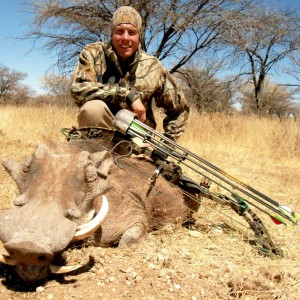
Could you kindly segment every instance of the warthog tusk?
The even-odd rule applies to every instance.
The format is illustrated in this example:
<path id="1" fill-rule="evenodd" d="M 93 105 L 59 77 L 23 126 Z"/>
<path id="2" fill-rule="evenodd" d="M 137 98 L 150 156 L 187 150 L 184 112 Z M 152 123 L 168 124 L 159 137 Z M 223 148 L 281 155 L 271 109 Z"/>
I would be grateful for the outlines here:
<path id="1" fill-rule="evenodd" d="M 4 256 L 0 254 L 0 262 L 5 264 L 13 266 L 17 265 L 17 261 L 16 261 L 10 257 L 4 255 Z"/>
<path id="2" fill-rule="evenodd" d="M 89 214 L 87 222 L 83 224 L 78 225 L 76 229 L 76 231 L 78 231 L 85 228 L 89 226 L 89 222 L 92 220 L 95 213 L 95 209 L 91 210 L 88 214 Z"/>
<path id="3" fill-rule="evenodd" d="M 97 215 L 89 222 L 86 224 L 83 225 L 85 226 L 80 225 L 80 229 L 76 231 L 73 237 L 72 242 L 84 239 L 94 233 L 100 226 L 102 222 L 106 216 L 108 211 L 108 201 L 105 195 L 103 195 L 103 199 L 101 208 Z"/>
<path id="4" fill-rule="evenodd" d="M 50 264 L 49 267 L 50 272 L 53 274 L 65 274 L 73 271 L 78 269 L 82 267 L 83 265 L 80 264 L 71 266 L 59 266 Z"/>

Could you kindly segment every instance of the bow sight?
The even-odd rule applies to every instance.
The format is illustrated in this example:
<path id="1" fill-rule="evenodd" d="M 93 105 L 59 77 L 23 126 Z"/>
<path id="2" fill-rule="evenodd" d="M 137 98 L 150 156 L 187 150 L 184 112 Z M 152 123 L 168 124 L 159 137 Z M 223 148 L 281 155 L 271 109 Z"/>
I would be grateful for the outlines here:
<path id="1" fill-rule="evenodd" d="M 171 182 L 178 186 L 189 196 L 198 201 L 201 196 L 212 200 L 222 205 L 229 206 L 239 215 L 245 219 L 260 241 L 264 253 L 273 253 L 281 256 L 281 250 L 276 248 L 262 222 L 254 212 L 250 209 L 250 205 L 270 216 L 276 224 L 296 224 L 300 217 L 292 209 L 279 203 L 214 165 L 186 149 L 157 131 L 141 122 L 137 119 L 137 115 L 127 110 L 120 110 L 115 116 L 114 123 L 117 139 L 133 140 L 137 138 L 141 139 L 145 146 L 139 146 L 135 143 L 131 143 L 133 153 L 139 154 L 143 154 L 151 158 L 157 166 L 157 169 L 151 177 L 151 183 L 147 193 L 148 195 L 155 184 L 156 177 L 161 175 Z M 199 184 L 183 175 L 181 166 L 184 166 L 200 175 L 205 179 Z M 211 183 L 215 183 L 221 189 L 230 193 L 231 197 L 220 193 L 214 193 L 209 190 Z"/>

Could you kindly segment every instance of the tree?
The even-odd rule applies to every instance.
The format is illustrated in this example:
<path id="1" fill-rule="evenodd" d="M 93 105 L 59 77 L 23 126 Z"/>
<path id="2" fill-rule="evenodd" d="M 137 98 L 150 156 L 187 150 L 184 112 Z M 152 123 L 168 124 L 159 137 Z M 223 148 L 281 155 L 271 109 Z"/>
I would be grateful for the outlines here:
<path id="1" fill-rule="evenodd" d="M 62 75 L 58 74 L 51 73 L 46 75 L 45 76 L 42 85 L 44 90 L 51 96 L 54 101 L 58 103 L 63 105 L 67 105 L 71 103 L 70 96 L 70 88 L 71 80 L 69 76 Z"/>
<path id="2" fill-rule="evenodd" d="M 295 112 L 295 105 L 292 101 L 292 97 L 293 93 L 288 88 L 271 82 L 266 80 L 264 84 L 264 88 L 260 95 L 261 101 L 261 115 L 275 115 L 282 119 L 286 115 L 291 112 Z M 246 113 L 256 113 L 256 107 L 254 99 L 254 95 L 252 91 L 253 87 L 252 83 L 247 83 L 241 91 L 240 101 L 243 107 L 243 111 Z"/>
<path id="3" fill-rule="evenodd" d="M 291 60 L 292 66 L 290 65 L 284 67 L 285 72 L 294 78 L 295 82 L 296 83 L 291 83 L 285 84 L 283 85 L 295 88 L 295 91 L 299 93 L 300 91 L 300 52 L 297 52 L 292 55 Z"/>
<path id="4" fill-rule="evenodd" d="M 110 23 L 112 15 L 116 8 L 124 4 L 134 6 L 141 14 L 145 31 L 142 41 L 143 49 L 168 62 L 170 72 L 173 73 L 188 63 L 195 54 L 204 49 L 217 46 L 224 22 L 229 18 L 234 18 L 238 11 L 242 10 L 255 0 L 197 0 L 131 0 L 127 1 L 113 0 L 104 1 L 100 0 L 46 0 L 41 2 L 31 1 L 30 11 L 34 13 L 33 27 L 26 37 L 45 40 L 45 50 L 57 52 L 58 61 L 56 65 L 63 69 L 73 69 L 79 51 L 87 44 L 99 40 L 107 40 L 110 35 Z"/>
<path id="5" fill-rule="evenodd" d="M 9 99 L 9 103 L 12 104 L 19 106 L 29 102 L 30 99 L 31 101 L 33 94 L 34 96 L 34 92 L 29 86 L 20 84 L 16 86 L 14 91 L 10 97 Z"/>
<path id="6" fill-rule="evenodd" d="M 271 11 L 267 9 L 262 9 L 262 7 L 252 7 L 239 13 L 238 18 L 232 19 L 227 19 L 227 30 L 223 34 L 224 42 L 233 50 L 229 55 L 234 59 L 233 66 L 242 65 L 239 76 L 245 76 L 250 79 L 253 85 L 253 100 L 255 104 L 256 110 L 259 114 L 263 113 L 265 101 L 262 97 L 264 91 L 264 87 L 267 76 L 273 71 L 277 71 L 282 63 L 291 55 L 295 52 L 299 51 L 300 26 L 299 19 L 292 11 Z"/>
<path id="7" fill-rule="evenodd" d="M 188 99 L 190 103 L 194 104 L 196 108 L 200 113 L 205 112 L 221 112 L 230 111 L 232 108 L 232 92 L 231 85 L 223 81 L 219 80 L 216 76 L 217 72 L 221 68 L 222 64 L 219 62 L 212 62 L 201 68 L 197 65 L 190 65 L 185 68 L 180 69 L 177 73 L 181 74 L 177 77 L 180 79 L 185 95 Z"/>
<path id="8" fill-rule="evenodd" d="M 11 99 L 13 95 L 19 92 L 21 87 L 20 81 L 21 81 L 26 78 L 27 74 L 13 70 L 5 66 L 1 65 L 0 66 L 0 105 L 5 104 Z"/>

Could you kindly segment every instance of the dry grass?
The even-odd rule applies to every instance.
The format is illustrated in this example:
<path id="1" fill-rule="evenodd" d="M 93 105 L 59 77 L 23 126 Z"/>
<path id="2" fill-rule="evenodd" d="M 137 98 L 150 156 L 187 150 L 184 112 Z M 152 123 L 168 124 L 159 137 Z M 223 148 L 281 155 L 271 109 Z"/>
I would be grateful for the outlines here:
<path id="1" fill-rule="evenodd" d="M 274 241 L 283 249 L 285 255 L 283 259 L 261 257 L 245 242 L 247 230 L 218 235 L 211 232 L 205 232 L 197 239 L 190 237 L 183 228 L 170 234 L 163 232 L 149 236 L 149 239 L 128 252 L 119 252 L 115 250 L 91 250 L 101 252 L 106 263 L 124 265 L 126 261 L 139 270 L 140 274 L 144 274 L 143 280 L 130 288 L 132 293 L 139 295 L 140 290 L 151 285 L 151 291 L 143 298 L 154 299 L 151 295 L 161 295 L 156 298 L 181 299 L 299 299 L 300 289 L 300 241 L 299 226 L 289 228 L 274 225 L 267 218 L 263 217 Z M 255 188 L 280 202 L 300 211 L 300 123 L 289 120 L 280 123 L 277 119 L 260 119 L 254 116 L 199 115 L 193 112 L 186 132 L 179 142 L 185 147 L 222 169 L 234 175 Z M 0 107 L 0 160 L 8 156 L 20 161 L 23 156 L 31 153 L 38 141 L 48 140 L 62 142 L 64 138 L 59 129 L 76 125 L 76 111 L 72 109 L 52 107 Z M 13 196 L 17 191 L 15 184 L 1 167 L 0 172 L 0 190 L 1 208 L 9 207 Z M 204 203 L 198 214 L 204 219 L 203 226 L 229 223 L 228 219 L 222 215 L 222 209 Z M 154 268 L 161 257 L 161 246 L 168 255 L 168 266 L 164 265 Z M 170 275 L 181 286 L 175 295 L 168 287 Z M 127 294 L 128 280 L 123 282 L 118 272 L 112 273 L 120 282 L 120 289 Z M 64 291 L 54 289 L 50 291 L 56 296 Z M 85 283 L 89 286 L 95 281 L 93 277 Z M 102 267 L 98 263 L 95 268 L 101 273 Z M 234 221 L 230 226 L 233 228 L 238 224 Z M 167 275 L 161 274 L 166 270 L 170 270 Z M 15 299 L 15 294 L 9 294 Z M 150 262 L 153 269 L 149 269 Z M 40 299 L 46 297 L 44 293 Z M 115 287 L 117 293 L 119 287 Z M 119 293 L 119 299 L 123 299 Z"/>
<path id="2" fill-rule="evenodd" d="M 72 109 L 59 108 L 54 106 L 40 107 L 11 107 L 8 106 L 0 108 L 1 117 L 0 122 L 0 160 L 2 161 L 6 156 L 20 161 L 25 156 L 31 154 L 38 142 L 47 140 L 54 141 L 63 141 L 63 136 L 60 132 L 60 128 L 65 127 L 70 127 L 74 125 L 75 113 Z M 1 207 L 6 207 L 10 205 L 12 196 L 16 194 L 17 190 L 15 185 L 6 174 L 2 167 L 0 174 L 0 191 Z"/>
<path id="3" fill-rule="evenodd" d="M 187 131 L 180 141 L 184 146 L 208 161 L 229 173 L 239 178 L 244 182 L 276 198 L 279 197 L 278 201 L 290 204 L 294 207 L 298 205 L 300 197 L 299 183 L 300 177 L 300 121 L 286 120 L 280 123 L 278 119 L 257 118 L 256 116 L 241 116 L 239 115 L 227 116 L 215 114 L 213 115 L 199 115 L 195 113 L 191 117 Z"/>

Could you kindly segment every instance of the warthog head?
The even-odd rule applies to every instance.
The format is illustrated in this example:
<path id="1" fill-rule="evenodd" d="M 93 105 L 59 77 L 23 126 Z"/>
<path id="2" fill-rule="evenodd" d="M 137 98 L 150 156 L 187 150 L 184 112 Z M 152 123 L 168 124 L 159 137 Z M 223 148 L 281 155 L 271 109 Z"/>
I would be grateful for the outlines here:
<path id="1" fill-rule="evenodd" d="M 9 159 L 3 160 L 3 166 L 15 181 L 21 194 L 13 200 L 14 208 L 3 210 L 0 214 L 0 238 L 7 253 L 0 257 L 2 262 L 16 266 L 17 273 L 26 281 L 33 282 L 43 278 L 48 274 L 49 270 L 53 272 L 63 272 L 73 270 L 81 266 L 66 268 L 50 265 L 56 254 L 61 252 L 73 241 L 84 238 L 98 229 L 108 210 L 108 204 L 104 194 L 109 188 L 106 178 L 112 160 L 110 154 L 105 151 L 91 154 L 85 151 L 55 148 L 42 144 L 37 147 L 34 154 L 21 164 Z M 94 207 L 95 203 L 101 208 L 96 217 Z"/>

